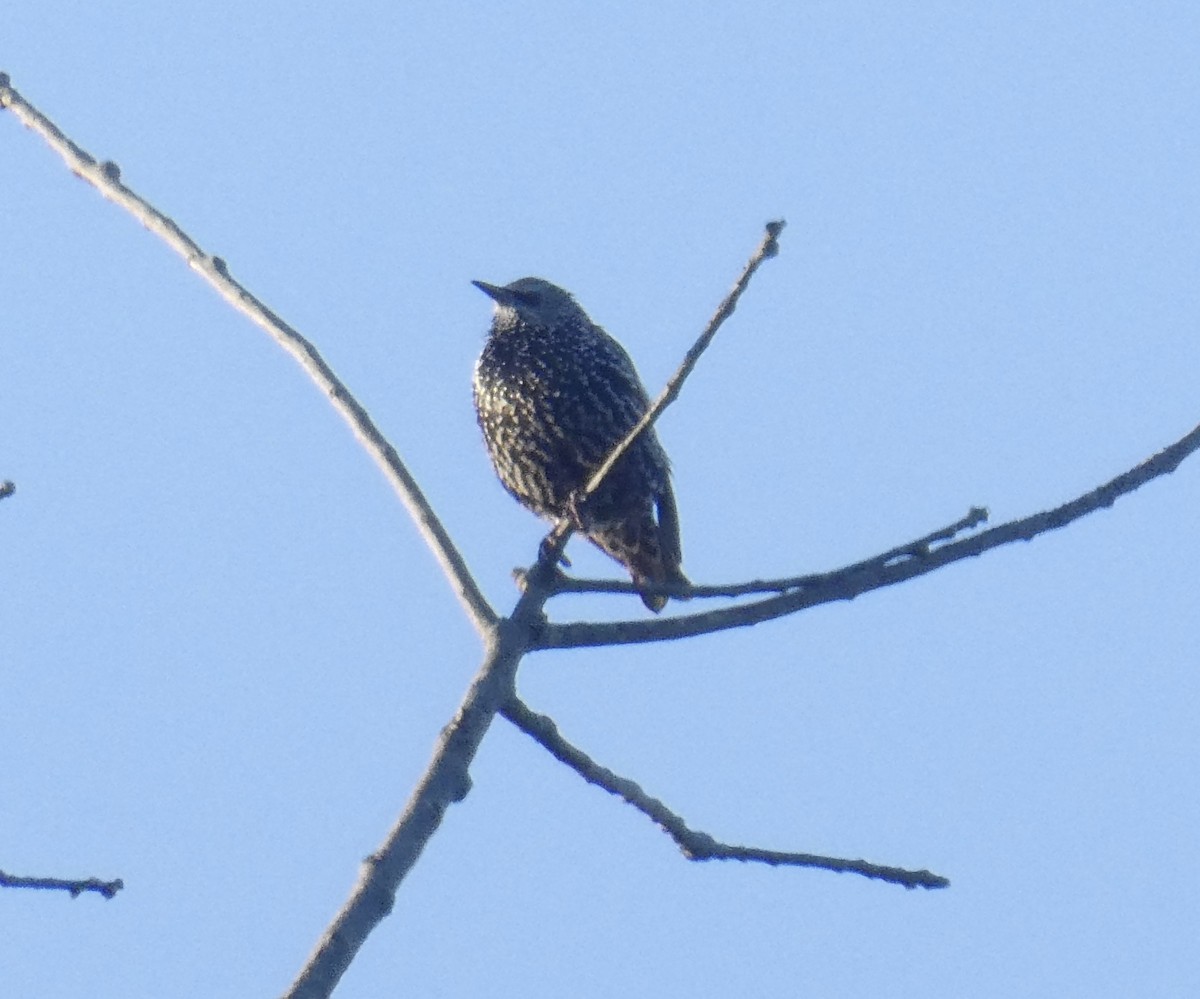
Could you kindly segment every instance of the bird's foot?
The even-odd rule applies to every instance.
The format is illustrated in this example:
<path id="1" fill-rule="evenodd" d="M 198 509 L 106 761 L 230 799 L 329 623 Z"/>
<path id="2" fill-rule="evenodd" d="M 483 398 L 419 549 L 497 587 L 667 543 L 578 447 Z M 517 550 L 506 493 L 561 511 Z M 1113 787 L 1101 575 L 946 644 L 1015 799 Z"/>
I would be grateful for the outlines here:
<path id="1" fill-rule="evenodd" d="M 581 497 L 582 490 L 578 490 L 571 493 L 567 501 L 567 514 L 571 521 L 572 530 L 582 534 L 587 534 L 592 524 L 592 518 L 588 509 L 588 502 L 591 497 Z"/>

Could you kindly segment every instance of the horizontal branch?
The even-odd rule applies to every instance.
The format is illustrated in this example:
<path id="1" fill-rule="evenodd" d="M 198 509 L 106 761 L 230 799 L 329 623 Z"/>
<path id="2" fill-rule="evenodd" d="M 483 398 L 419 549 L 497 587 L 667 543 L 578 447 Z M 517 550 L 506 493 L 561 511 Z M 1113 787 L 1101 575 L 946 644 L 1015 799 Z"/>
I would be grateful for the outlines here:
<path id="1" fill-rule="evenodd" d="M 112 898 L 125 887 L 121 878 L 106 882 L 96 878 L 77 880 L 46 877 L 27 877 L 12 875 L 0 870 L 0 888 L 19 888 L 67 891 L 73 898 L 87 892 L 93 892 L 101 895 L 108 900 Z"/>
<path id="2" fill-rule="evenodd" d="M 853 873 L 910 888 L 940 888 L 949 886 L 949 880 L 925 870 L 914 871 L 867 862 L 805 853 L 786 852 L 739 846 L 723 843 L 704 833 L 693 830 L 661 801 L 649 795 L 634 781 L 619 776 L 597 763 L 562 737 L 552 719 L 532 711 L 515 695 L 501 707 L 501 714 L 515 726 L 535 740 L 553 756 L 589 782 L 620 798 L 648 817 L 673 839 L 687 859 L 696 861 L 717 860 L 734 860 L 763 863 L 768 865 L 816 868 L 842 873 Z"/>
<path id="3" fill-rule="evenodd" d="M 1113 503 L 1153 479 L 1173 472 L 1187 457 L 1200 448 L 1200 425 L 1179 440 L 1150 458 L 1095 489 L 1053 509 L 1011 521 L 963 539 L 939 545 L 914 542 L 848 567 L 813 577 L 797 577 L 808 582 L 776 597 L 723 609 L 648 621 L 640 620 L 609 623 L 547 623 L 539 635 L 539 649 L 587 647 L 674 640 L 739 627 L 744 627 L 792 614 L 810 607 L 846 600 L 932 572 L 950 564 L 1017 541 L 1029 541 L 1042 534 L 1055 530 Z M 955 524 L 929 537 L 954 529 Z"/>

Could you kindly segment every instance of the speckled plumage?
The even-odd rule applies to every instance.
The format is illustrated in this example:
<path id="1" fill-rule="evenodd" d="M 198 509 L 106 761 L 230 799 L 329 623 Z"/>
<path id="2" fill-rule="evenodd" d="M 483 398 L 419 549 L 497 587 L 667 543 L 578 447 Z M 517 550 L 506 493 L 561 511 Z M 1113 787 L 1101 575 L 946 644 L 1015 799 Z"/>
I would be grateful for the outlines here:
<path id="1" fill-rule="evenodd" d="M 502 484 L 521 504 L 551 521 L 570 514 L 571 499 L 649 407 L 649 398 L 626 351 L 590 318 L 565 290 L 532 276 L 501 287 L 474 281 L 496 303 L 491 331 L 475 367 L 473 383 L 475 407 L 491 460 Z M 652 427 L 640 436 L 584 507 L 585 536 L 629 571 L 635 584 L 672 582 L 688 584 L 682 572 L 679 528 L 667 457 Z M 656 613 L 666 604 L 666 597 L 642 595 L 644 604 Z"/>

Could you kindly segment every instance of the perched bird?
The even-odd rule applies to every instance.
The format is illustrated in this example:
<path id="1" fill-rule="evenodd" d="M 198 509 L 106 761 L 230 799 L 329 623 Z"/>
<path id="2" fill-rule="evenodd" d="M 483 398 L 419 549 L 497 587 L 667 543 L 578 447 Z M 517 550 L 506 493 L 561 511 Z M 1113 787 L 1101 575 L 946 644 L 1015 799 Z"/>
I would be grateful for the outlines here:
<path id="1" fill-rule="evenodd" d="M 568 292 L 540 278 L 526 277 L 503 286 L 472 282 L 496 303 L 491 330 L 474 370 L 473 389 L 475 408 L 492 463 L 503 486 L 524 506 L 548 520 L 579 514 L 581 530 L 592 543 L 627 568 L 635 585 L 688 582 L 682 571 L 678 515 L 669 476 L 669 461 L 652 427 L 643 432 L 609 474 L 597 492 L 577 511 L 573 500 L 605 458 L 649 408 L 649 398 L 629 356 L 617 342 L 591 320 Z M 659 612 L 667 601 L 666 596 L 641 594 L 647 608 Z"/>

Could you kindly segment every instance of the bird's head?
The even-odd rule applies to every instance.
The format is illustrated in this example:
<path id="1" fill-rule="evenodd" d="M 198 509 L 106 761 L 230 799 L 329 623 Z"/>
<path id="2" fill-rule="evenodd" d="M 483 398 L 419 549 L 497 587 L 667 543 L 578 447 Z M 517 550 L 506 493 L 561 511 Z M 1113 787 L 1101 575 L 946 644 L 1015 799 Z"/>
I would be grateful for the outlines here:
<path id="1" fill-rule="evenodd" d="M 479 281 L 471 282 L 495 301 L 496 323 L 503 326 L 521 322 L 543 329 L 551 329 L 590 321 L 582 309 L 567 291 L 541 278 L 525 277 L 504 286 L 498 286 Z"/>

